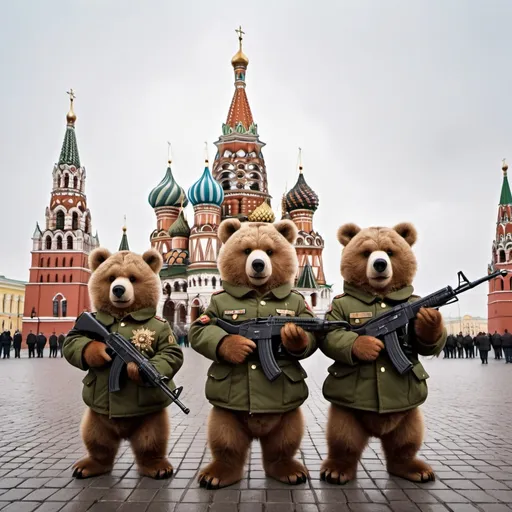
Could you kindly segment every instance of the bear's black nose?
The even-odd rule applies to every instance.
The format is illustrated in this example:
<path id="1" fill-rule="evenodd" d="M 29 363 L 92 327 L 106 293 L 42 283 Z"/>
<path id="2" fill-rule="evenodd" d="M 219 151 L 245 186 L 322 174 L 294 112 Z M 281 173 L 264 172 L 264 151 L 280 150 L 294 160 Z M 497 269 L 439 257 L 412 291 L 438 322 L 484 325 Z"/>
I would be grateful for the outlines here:
<path id="1" fill-rule="evenodd" d="M 252 266 L 256 273 L 262 273 L 265 268 L 265 263 L 263 260 L 259 259 L 255 259 L 252 263 Z"/>
<path id="2" fill-rule="evenodd" d="M 387 269 L 387 261 L 381 258 L 374 260 L 373 266 L 376 271 L 380 273 Z"/>
<path id="3" fill-rule="evenodd" d="M 124 286 L 120 285 L 117 285 L 113 287 L 112 291 L 113 293 L 118 299 L 122 297 L 126 290 Z"/>

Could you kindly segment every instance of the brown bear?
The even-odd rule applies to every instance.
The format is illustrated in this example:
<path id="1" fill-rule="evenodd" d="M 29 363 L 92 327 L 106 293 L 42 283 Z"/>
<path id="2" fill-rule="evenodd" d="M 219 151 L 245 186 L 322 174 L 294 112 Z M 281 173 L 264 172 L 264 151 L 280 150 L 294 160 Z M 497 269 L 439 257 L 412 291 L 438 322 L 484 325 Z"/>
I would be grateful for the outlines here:
<path id="1" fill-rule="evenodd" d="M 430 466 L 416 457 L 423 440 L 423 419 L 418 406 L 427 399 L 427 374 L 417 355 L 439 355 L 446 341 L 446 333 L 440 313 L 434 309 L 421 308 L 413 321 L 397 334 L 413 366 L 412 370 L 402 376 L 394 368 L 381 340 L 342 329 L 329 332 L 321 342 L 321 350 L 334 361 L 323 387 L 323 394 L 331 404 L 326 431 L 328 455 L 321 468 L 321 478 L 333 484 L 343 484 L 355 477 L 359 459 L 371 436 L 380 438 L 385 456 L 389 473 L 416 482 L 434 480 L 434 472 Z M 344 247 L 341 264 L 341 273 L 344 280 L 344 293 L 334 299 L 326 319 L 347 321 L 355 328 L 400 303 L 415 301 L 420 297 L 413 295 L 412 282 L 418 266 L 412 248 L 417 238 L 416 229 L 410 223 L 402 223 L 393 228 L 377 227 L 362 229 L 353 224 L 342 225 L 338 232 L 338 239 Z"/>
<path id="2" fill-rule="evenodd" d="M 128 363 L 120 391 L 110 393 L 108 384 L 111 356 L 105 344 L 88 337 L 85 333 L 72 329 L 64 340 L 63 351 L 65 358 L 73 365 L 88 372 L 83 381 L 83 399 L 87 406 L 80 429 L 88 453 L 87 457 L 75 463 L 73 476 L 81 479 L 108 472 L 112 468 L 121 440 L 129 439 L 141 474 L 154 478 L 169 478 L 174 470 L 166 457 L 169 432 L 169 420 L 165 409 L 171 402 L 162 390 L 144 385 L 135 363 Z M 156 250 L 150 249 L 141 256 L 128 251 L 121 251 L 112 255 L 105 248 L 98 248 L 89 255 L 89 264 L 92 274 L 88 285 L 91 301 L 96 310 L 95 318 L 111 332 L 117 332 L 129 340 L 154 366 L 160 373 L 171 379 L 183 364 L 183 355 L 167 322 L 156 316 L 156 308 L 160 294 L 160 280 L 158 274 L 162 264 L 162 257 Z M 169 389 L 174 389 L 173 381 L 168 380 Z"/>
<path id="3" fill-rule="evenodd" d="M 219 225 L 219 236 L 223 244 L 217 261 L 222 280 L 223 290 L 213 295 L 206 311 L 191 327 L 189 334 L 191 345 L 197 352 L 214 361 L 209 369 L 205 392 L 207 398 L 213 406 L 208 420 L 208 441 L 214 460 L 201 470 L 198 479 L 201 486 L 214 489 L 231 485 L 242 478 L 249 447 L 253 439 L 259 439 L 262 447 L 263 467 L 268 476 L 289 484 L 299 484 L 306 481 L 308 473 L 304 465 L 294 458 L 303 437 L 304 421 L 299 408 L 309 395 L 305 379 L 307 375 L 298 361 L 311 355 L 317 349 L 314 336 L 291 323 L 286 323 L 281 330 L 276 349 L 276 359 L 282 373 L 272 382 L 263 373 L 254 342 L 240 335 L 229 334 L 217 325 L 217 318 L 237 324 L 253 318 L 275 316 L 314 317 L 302 295 L 291 289 L 298 270 L 297 256 L 293 244 L 297 236 L 297 229 L 292 221 L 286 220 L 274 224 L 253 222 L 240 223 L 238 219 L 227 219 Z"/>

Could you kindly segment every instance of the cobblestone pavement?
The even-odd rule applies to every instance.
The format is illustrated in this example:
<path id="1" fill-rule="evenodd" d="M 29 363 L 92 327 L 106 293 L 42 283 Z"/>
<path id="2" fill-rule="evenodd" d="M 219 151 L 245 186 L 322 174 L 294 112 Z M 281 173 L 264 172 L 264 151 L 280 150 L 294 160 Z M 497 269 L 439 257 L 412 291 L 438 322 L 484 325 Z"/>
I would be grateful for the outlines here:
<path id="1" fill-rule="evenodd" d="M 512 511 L 512 366 L 491 358 L 488 365 L 482 366 L 479 360 L 425 360 L 424 364 L 431 377 L 429 381 L 430 395 L 423 408 L 427 426 L 427 435 L 421 455 L 436 469 L 437 481 L 421 485 L 387 476 L 379 443 L 373 441 L 364 453 L 357 480 L 339 489 L 319 480 L 319 468 L 326 451 L 324 435 L 327 406 L 321 395 L 321 387 L 329 361 L 319 352 L 303 363 L 309 375 L 310 397 L 304 406 L 308 429 L 302 445 L 301 455 L 311 473 L 311 481 L 293 488 L 264 477 L 258 442 L 253 444 L 245 478 L 238 484 L 217 492 L 200 489 L 195 478 L 198 468 L 211 458 L 206 446 L 205 423 L 210 406 L 204 399 L 204 377 L 209 363 L 190 349 L 184 349 L 186 363 L 175 381 L 184 387 L 183 400 L 192 410 L 186 417 L 174 405 L 169 408 L 172 419 L 170 458 L 177 472 L 171 480 L 157 481 L 138 477 L 129 446 L 123 443 L 112 475 L 85 480 L 72 480 L 70 466 L 85 453 L 79 434 L 79 424 L 84 407 L 81 398 L 81 372 L 62 359 L 42 359 L 0 360 L 0 511 L 5 512 L 80 512 L 84 511 L 161 512 L 220 512 L 317 512 L 410 511 L 495 512 Z"/>

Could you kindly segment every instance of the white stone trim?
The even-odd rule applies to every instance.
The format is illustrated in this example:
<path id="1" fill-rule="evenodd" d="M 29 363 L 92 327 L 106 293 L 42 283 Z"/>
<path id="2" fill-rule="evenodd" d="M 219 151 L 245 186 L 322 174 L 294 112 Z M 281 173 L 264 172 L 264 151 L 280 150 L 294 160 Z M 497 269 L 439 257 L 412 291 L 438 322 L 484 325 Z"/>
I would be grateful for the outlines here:
<path id="1" fill-rule="evenodd" d="M 76 321 L 76 317 L 33 317 L 35 318 L 27 317 L 23 317 L 23 323 L 40 323 L 49 321 L 58 322 L 65 322 Z"/>
<path id="2" fill-rule="evenodd" d="M 88 286 L 88 283 L 83 283 L 78 281 L 68 282 L 62 282 L 58 281 L 60 282 L 41 282 L 27 283 L 26 287 L 31 285 L 34 286 L 50 285 L 55 286 L 55 285 L 64 286 L 70 286 L 70 285 L 74 286 L 79 285 L 84 286 Z"/>

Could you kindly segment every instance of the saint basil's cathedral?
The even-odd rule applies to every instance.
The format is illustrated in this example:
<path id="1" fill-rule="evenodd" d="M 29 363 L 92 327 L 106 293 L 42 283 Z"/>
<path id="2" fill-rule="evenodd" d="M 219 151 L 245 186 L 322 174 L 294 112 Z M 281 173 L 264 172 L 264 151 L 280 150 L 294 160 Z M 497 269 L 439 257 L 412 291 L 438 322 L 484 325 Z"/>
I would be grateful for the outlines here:
<path id="1" fill-rule="evenodd" d="M 206 155 L 204 171 L 187 192 L 176 181 L 169 161 L 163 179 L 150 193 L 148 200 L 156 215 L 156 227 L 150 236 L 150 245 L 161 252 L 164 262 L 161 273 L 162 293 L 158 313 L 169 321 L 178 335 L 183 334 L 208 305 L 211 294 L 223 288 L 216 262 L 221 243 L 216 234 L 221 220 L 234 217 L 244 221 L 274 222 L 275 218 L 268 189 L 267 172 L 262 150 L 266 144 L 259 139 L 258 126 L 254 121 L 246 92 L 246 76 L 249 60 L 242 50 L 242 32 L 239 28 L 239 49 L 231 61 L 235 77 L 235 90 L 226 121 L 222 126 L 222 134 L 216 142 L 216 155 L 211 165 Z M 53 170 L 53 186 L 49 205 L 46 210 L 44 230 L 37 224 L 32 238 L 33 244 L 29 283 L 26 288 L 23 334 L 24 340 L 29 332 L 42 332 L 46 335 L 64 333 L 71 329 L 77 316 L 84 310 L 90 310 L 87 284 L 90 274 L 87 261 L 88 254 L 99 245 L 98 234 L 92 235 L 91 214 L 87 207 L 85 192 L 86 171 L 80 162 L 75 131 L 76 116 L 73 110 L 74 92 L 70 90 L 71 103 L 61 155 Z M 282 196 L 281 219 L 290 219 L 296 224 L 299 234 L 295 244 L 299 263 L 295 286 L 304 296 L 317 315 L 323 317 L 331 300 L 331 287 L 325 281 L 322 258 L 324 239 L 313 229 L 313 216 L 319 205 L 318 195 L 308 186 L 300 163 L 298 180 L 293 188 Z M 193 208 L 193 224 L 189 225 L 184 210 L 190 203 Z M 124 227 L 119 251 L 130 249 Z"/>

